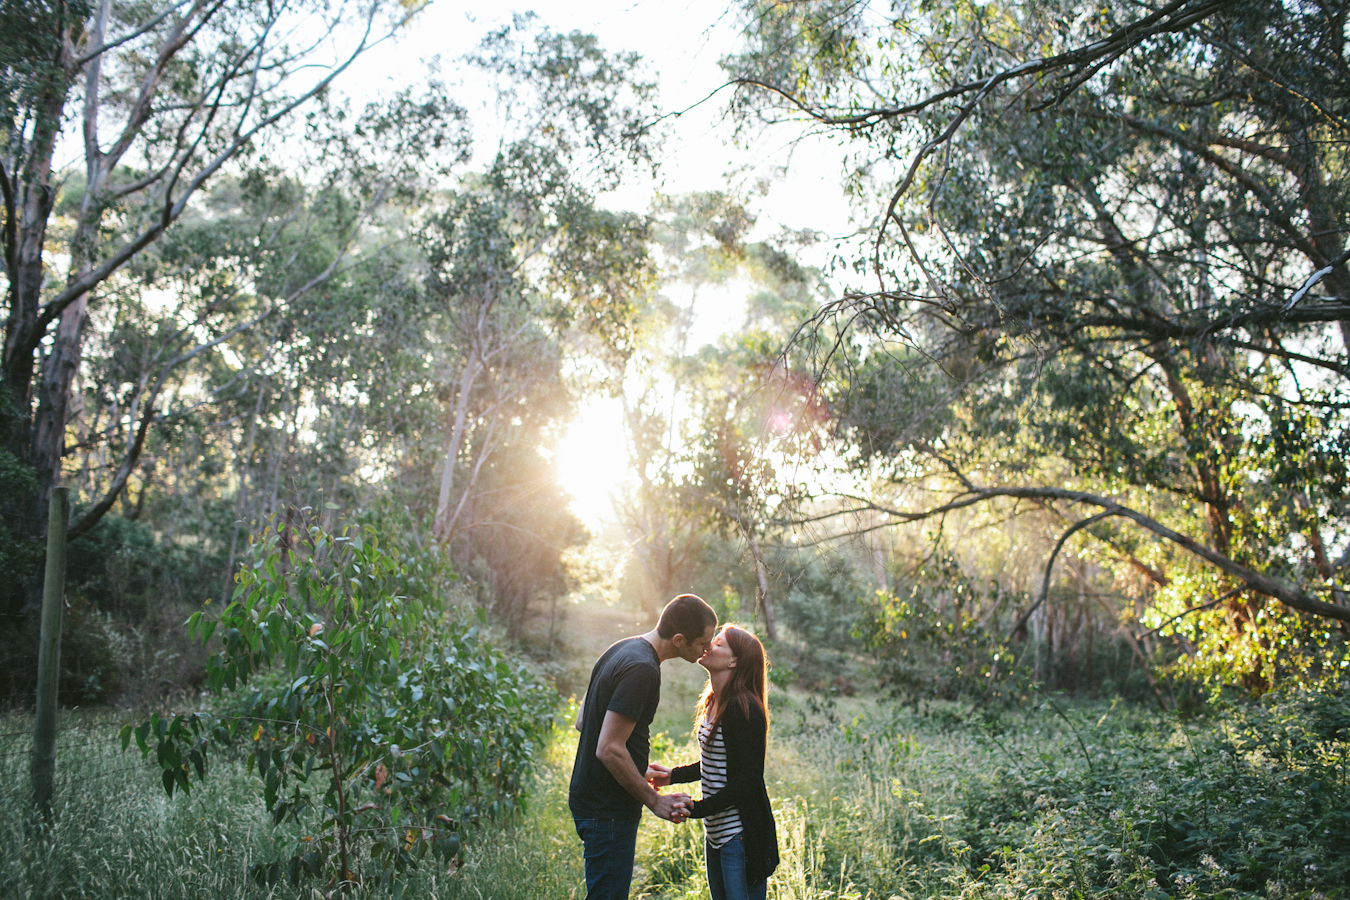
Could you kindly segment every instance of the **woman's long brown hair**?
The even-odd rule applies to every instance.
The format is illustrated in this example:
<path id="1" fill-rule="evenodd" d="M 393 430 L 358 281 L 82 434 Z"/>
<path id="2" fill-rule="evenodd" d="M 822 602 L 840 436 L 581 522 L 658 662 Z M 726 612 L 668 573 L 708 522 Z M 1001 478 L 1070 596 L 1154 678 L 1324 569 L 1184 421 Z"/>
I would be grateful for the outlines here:
<path id="1" fill-rule="evenodd" d="M 759 640 L 747 630 L 735 625 L 725 625 L 721 633 L 737 661 L 737 666 L 733 668 L 719 703 L 714 695 L 710 678 L 698 701 L 695 718 L 695 732 L 706 715 L 716 725 L 729 705 L 734 703 L 746 718 L 750 717 L 752 706 L 757 707 L 768 722 L 767 683 L 767 657 Z"/>

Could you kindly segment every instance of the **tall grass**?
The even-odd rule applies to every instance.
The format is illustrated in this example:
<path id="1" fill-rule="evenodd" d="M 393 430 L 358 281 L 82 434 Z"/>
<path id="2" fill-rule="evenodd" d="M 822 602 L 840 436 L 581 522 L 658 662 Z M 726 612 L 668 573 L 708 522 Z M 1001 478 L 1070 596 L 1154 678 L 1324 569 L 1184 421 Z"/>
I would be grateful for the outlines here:
<path id="1" fill-rule="evenodd" d="M 1350 880 L 1350 704 L 1343 695 L 1310 694 L 1234 708 L 1189 721 L 1120 705 L 1050 702 L 992 719 L 950 706 L 923 713 L 862 700 L 825 701 L 809 695 L 776 693 L 767 774 L 779 830 L 781 865 L 769 884 L 773 900 L 1067 897 L 1156 898 L 1169 897 L 1347 897 Z M 154 769 L 115 749 L 115 724 L 75 719 L 63 726 L 55 822 L 50 831 L 35 830 L 28 811 L 27 734 L 0 740 L 0 898 L 314 898 L 326 885 L 264 889 L 246 883 L 250 863 L 273 859 L 274 831 L 262 815 L 254 777 L 225 762 L 188 797 L 164 798 Z M 576 733 L 563 727 L 543 757 L 525 813 L 481 828 L 468 838 L 462 867 L 427 861 L 396 890 L 362 887 L 355 895 L 374 898 L 578 898 L 584 896 L 581 850 L 565 803 Z M 672 825 L 644 816 L 633 897 L 661 900 L 707 897 L 701 824 Z M 683 686 L 664 699 L 656 759 L 675 764 L 694 758 Z M 0 721 L 0 735 L 25 731 L 27 718 Z"/>
<path id="2" fill-rule="evenodd" d="M 927 714 L 859 701 L 833 703 L 808 696 L 778 697 L 767 778 L 779 829 L 780 865 L 768 892 L 776 900 L 891 898 L 1160 897 L 1350 897 L 1350 704 L 1343 693 L 1308 693 L 1215 711 L 1210 718 L 1191 721 L 1119 704 L 1071 704 L 1054 698 L 996 719 L 953 707 L 937 707 Z M 641 897 L 663 899 L 703 896 L 701 835 L 648 823 L 640 849 Z M 675 755 L 680 762 L 693 752 L 688 745 Z"/>
<path id="3" fill-rule="evenodd" d="M 101 898 L 190 898 L 243 895 L 248 865 L 266 856 L 271 837 L 249 778 L 239 766 L 222 765 L 190 795 L 167 799 L 153 763 L 143 763 L 138 752 L 122 753 L 117 739 L 118 723 L 76 715 L 64 721 L 58 737 L 57 780 L 50 826 L 33 816 L 29 791 L 29 717 L 12 716 L 0 721 L 0 778 L 5 786 L 0 796 L 0 896 L 8 898 Z"/>
<path id="4" fill-rule="evenodd" d="M 203 898 L 312 898 L 329 886 L 313 882 L 264 888 L 248 882 L 249 865 L 278 858 L 272 843 L 279 835 L 263 812 L 257 779 L 236 762 L 222 761 L 186 796 L 166 797 L 153 762 L 143 763 L 135 750 L 122 754 L 115 721 L 70 718 L 61 726 L 57 767 L 58 783 L 50 828 L 33 817 L 29 783 L 30 717 L 12 716 L 0 720 L 0 896 L 8 900 L 120 900 L 199 900 Z M 566 808 L 566 787 L 572 758 L 565 742 L 554 741 L 543 762 L 527 814 L 483 827 L 469 837 L 462 866 L 454 868 L 428 860 L 400 886 L 362 888 L 356 893 L 367 897 L 504 898 L 572 897 L 583 882 L 579 847 Z"/>

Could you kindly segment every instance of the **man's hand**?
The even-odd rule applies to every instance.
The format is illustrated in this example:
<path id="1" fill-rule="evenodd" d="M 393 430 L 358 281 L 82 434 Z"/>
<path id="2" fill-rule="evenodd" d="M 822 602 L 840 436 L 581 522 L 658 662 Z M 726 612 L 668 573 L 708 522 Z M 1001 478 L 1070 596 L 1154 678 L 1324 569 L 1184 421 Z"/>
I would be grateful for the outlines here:
<path id="1" fill-rule="evenodd" d="M 690 796 L 681 792 L 671 794 L 657 794 L 654 801 L 647 805 L 652 812 L 660 818 L 677 823 L 682 823 L 687 817 L 691 804 Z"/>
<path id="2" fill-rule="evenodd" d="M 645 776 L 648 783 L 654 788 L 666 787 L 670 784 L 671 769 L 667 767 L 657 764 L 649 764 Z"/>

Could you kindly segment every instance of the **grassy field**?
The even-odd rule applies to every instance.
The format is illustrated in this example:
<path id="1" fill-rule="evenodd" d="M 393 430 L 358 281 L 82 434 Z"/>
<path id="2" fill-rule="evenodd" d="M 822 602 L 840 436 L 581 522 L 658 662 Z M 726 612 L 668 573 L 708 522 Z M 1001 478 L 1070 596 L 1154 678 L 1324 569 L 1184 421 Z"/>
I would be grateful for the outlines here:
<path id="1" fill-rule="evenodd" d="M 779 828 L 782 865 L 769 884 L 774 900 L 962 898 L 1350 897 L 1350 701 L 1345 690 L 1283 695 L 1186 719 L 1116 703 L 1083 704 L 1052 697 L 998 715 L 947 705 L 914 710 L 875 698 L 840 698 L 774 689 L 767 778 Z M 323 895 L 323 884 L 263 889 L 246 882 L 250 864 L 277 859 L 276 833 L 263 815 L 256 778 L 226 759 L 188 796 L 165 797 L 154 767 L 119 749 L 116 714 L 65 713 L 60 733 L 55 823 L 49 830 L 34 828 L 29 812 L 29 715 L 0 718 L 0 896 L 7 900 L 240 897 L 311 898 Z M 576 733 L 563 722 L 540 760 L 527 811 L 470 834 L 458 869 L 428 860 L 396 889 L 363 888 L 356 893 L 374 898 L 570 898 L 583 896 L 580 847 L 565 802 Z M 635 898 L 705 898 L 700 825 L 673 826 L 646 816 L 640 833 Z M 662 708 L 653 727 L 655 759 L 674 764 L 692 760 L 691 715 L 703 672 L 673 660 L 664 666 Z M 643 629 L 623 610 L 595 607 L 569 610 L 568 633 L 575 636 L 564 682 L 583 685 L 590 660 L 614 639 Z"/>
<path id="2" fill-rule="evenodd" d="M 1119 706 L 1048 704 L 1000 719 L 961 718 L 953 707 L 917 712 L 859 699 L 835 701 L 777 692 L 768 772 L 784 859 L 769 892 L 777 900 L 816 898 L 1141 897 L 1343 897 L 1350 874 L 1350 804 L 1347 800 L 1345 741 L 1319 739 L 1304 726 L 1321 715 L 1324 729 L 1345 728 L 1325 706 L 1185 722 Z M 12 717 L 0 723 L 5 792 L 0 799 L 0 896 L 7 898 L 88 898 L 315 897 L 315 886 L 255 888 L 245 882 L 249 863 L 271 858 L 273 831 L 261 815 L 255 781 L 238 767 L 224 764 L 188 797 L 165 798 L 152 768 L 116 747 L 114 723 L 75 715 L 63 726 L 56 824 L 40 835 L 27 823 L 27 720 Z M 583 896 L 580 851 L 566 808 L 566 784 L 575 744 L 570 729 L 560 728 L 541 765 L 529 809 L 512 821 L 495 823 L 472 836 L 458 871 L 429 862 L 404 882 L 402 898 L 566 898 Z M 641 829 L 635 897 L 668 899 L 706 896 L 699 826 L 675 827 L 647 816 Z M 691 758 L 687 715 L 697 681 L 670 677 L 657 742 L 660 757 L 671 763 Z M 371 888 L 371 897 L 400 895 Z"/>

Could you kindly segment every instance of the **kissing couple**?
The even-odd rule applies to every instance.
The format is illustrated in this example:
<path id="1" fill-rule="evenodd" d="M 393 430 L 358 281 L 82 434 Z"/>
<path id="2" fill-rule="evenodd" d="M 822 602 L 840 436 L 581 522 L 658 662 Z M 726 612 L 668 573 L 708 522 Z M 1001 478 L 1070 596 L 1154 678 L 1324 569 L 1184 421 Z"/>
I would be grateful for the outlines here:
<path id="1" fill-rule="evenodd" d="M 712 900 L 765 900 L 768 877 L 778 865 L 776 829 L 763 777 L 768 726 L 767 658 L 759 639 L 743 628 L 728 624 L 718 631 L 716 612 L 698 596 L 683 593 L 666 604 L 653 631 L 613 643 L 596 662 L 574 727 L 581 732 L 569 790 L 569 805 L 584 851 L 587 900 L 627 900 L 631 883 L 637 833 L 643 806 L 659 817 L 678 824 L 692 817 L 704 820 L 707 876 Z M 709 679 L 694 711 L 700 759 L 673 769 L 649 763 L 651 723 L 660 700 L 661 663 L 676 658 L 705 667 Z M 661 793 L 661 787 L 700 781 L 702 799 L 695 801 L 686 792 Z"/>

